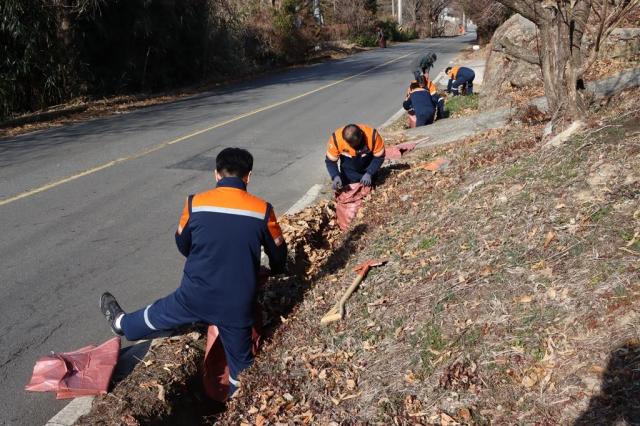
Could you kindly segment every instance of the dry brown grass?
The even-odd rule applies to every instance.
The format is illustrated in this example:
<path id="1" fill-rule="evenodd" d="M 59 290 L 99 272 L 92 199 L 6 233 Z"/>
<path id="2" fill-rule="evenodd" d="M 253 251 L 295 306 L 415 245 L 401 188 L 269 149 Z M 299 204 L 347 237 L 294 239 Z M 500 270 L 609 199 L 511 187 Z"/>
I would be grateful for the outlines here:
<path id="1" fill-rule="evenodd" d="M 577 419 L 592 401 L 588 416 L 581 419 L 586 425 L 637 414 L 638 373 L 640 332 L 638 322 L 640 236 L 639 179 L 640 161 L 638 111 L 619 118 L 632 107 L 639 90 L 616 99 L 607 110 L 595 113 L 591 128 L 555 151 L 540 149 L 541 125 L 494 131 L 430 152 L 418 152 L 407 160 L 412 165 L 440 155 L 452 160 L 447 171 L 435 175 L 418 168 L 391 171 L 384 185 L 377 190 L 355 226 L 367 231 L 344 255 L 349 267 L 332 271 L 312 283 L 303 300 L 286 319 L 252 369 L 243 376 L 243 390 L 231 404 L 219 424 L 313 423 L 318 424 L 452 424 L 456 421 L 469 424 L 567 424 Z M 347 319 L 325 328 L 318 323 L 354 275 L 349 269 L 362 260 L 383 255 L 391 261 L 383 268 L 372 272 L 356 295 L 349 301 Z M 626 363 L 613 362 L 622 356 Z"/>

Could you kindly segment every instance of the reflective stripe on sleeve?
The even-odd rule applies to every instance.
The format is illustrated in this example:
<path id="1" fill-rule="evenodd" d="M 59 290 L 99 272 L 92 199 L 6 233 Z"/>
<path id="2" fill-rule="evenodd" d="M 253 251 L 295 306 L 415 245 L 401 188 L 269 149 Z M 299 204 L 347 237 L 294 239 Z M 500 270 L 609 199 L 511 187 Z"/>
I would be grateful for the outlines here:
<path id="1" fill-rule="evenodd" d="M 145 323 L 149 328 L 153 330 L 157 330 L 150 321 L 149 319 L 148 312 L 150 308 L 153 305 L 149 305 L 145 308 L 144 313 L 144 319 Z"/>

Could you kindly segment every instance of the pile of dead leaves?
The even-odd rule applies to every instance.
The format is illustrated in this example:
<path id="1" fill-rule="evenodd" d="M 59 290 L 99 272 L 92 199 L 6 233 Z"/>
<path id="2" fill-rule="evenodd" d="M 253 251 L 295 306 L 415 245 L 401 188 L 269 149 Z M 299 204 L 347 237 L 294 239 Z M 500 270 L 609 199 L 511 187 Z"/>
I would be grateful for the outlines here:
<path id="1" fill-rule="evenodd" d="M 341 234 L 336 222 L 335 207 L 333 202 L 325 200 L 292 216 L 285 216 L 279 220 L 284 237 L 287 242 L 290 259 L 290 269 L 297 274 L 302 275 L 306 278 L 314 275 L 332 253 L 335 242 Z"/>
<path id="2" fill-rule="evenodd" d="M 635 57 L 610 59 L 603 58 L 596 60 L 594 64 L 586 71 L 584 78 L 588 81 L 593 81 L 608 77 L 622 72 L 622 71 L 637 67 L 640 60 L 640 55 L 635 55 Z"/>
<path id="3" fill-rule="evenodd" d="M 528 104 L 523 106 L 519 106 L 510 118 L 510 121 L 514 123 L 521 123 L 530 126 L 540 124 L 549 119 L 548 114 L 542 111 L 536 106 L 531 104 Z"/>
<path id="4" fill-rule="evenodd" d="M 196 424 L 200 422 L 203 412 L 196 407 L 202 407 L 205 400 L 203 394 L 197 392 L 198 386 L 193 383 L 204 357 L 204 334 L 199 331 L 193 331 L 185 335 L 154 341 L 143 361 L 138 364 L 127 378 L 116 385 L 110 393 L 96 398 L 90 413 L 80 418 L 75 425 L 121 425 L 134 426 L 144 424 L 152 424 L 170 423 L 172 418 L 183 417 L 186 422 L 190 419 Z"/>

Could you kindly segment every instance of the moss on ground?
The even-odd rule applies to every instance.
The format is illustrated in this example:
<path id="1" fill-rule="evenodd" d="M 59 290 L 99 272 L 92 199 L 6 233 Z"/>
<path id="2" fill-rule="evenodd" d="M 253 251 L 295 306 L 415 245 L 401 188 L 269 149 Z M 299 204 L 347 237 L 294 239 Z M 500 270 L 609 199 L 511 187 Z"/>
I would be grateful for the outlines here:
<path id="1" fill-rule="evenodd" d="M 451 96 L 446 99 L 445 108 L 447 112 L 449 117 L 455 118 L 479 112 L 479 95 L 475 93 L 473 95 L 467 96 Z"/>

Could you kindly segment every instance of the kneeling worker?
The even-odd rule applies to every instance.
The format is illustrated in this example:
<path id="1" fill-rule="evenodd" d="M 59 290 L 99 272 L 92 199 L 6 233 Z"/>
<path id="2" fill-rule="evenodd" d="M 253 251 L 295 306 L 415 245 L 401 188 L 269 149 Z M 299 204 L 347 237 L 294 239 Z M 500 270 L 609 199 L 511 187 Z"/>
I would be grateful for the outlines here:
<path id="1" fill-rule="evenodd" d="M 271 205 L 246 191 L 253 164 L 253 157 L 248 151 L 238 148 L 226 148 L 217 155 L 215 172 L 216 188 L 188 197 L 175 236 L 178 249 L 186 258 L 182 280 L 178 289 L 169 295 L 137 311 L 125 313 L 112 295 L 108 292 L 101 295 L 100 306 L 114 333 L 125 336 L 129 340 L 140 340 L 161 331 L 174 330 L 180 326 L 200 322 L 217 325 L 229 368 L 230 394 L 239 386 L 238 374 L 252 364 L 252 330 L 257 281 L 262 245 L 268 257 L 271 269 L 274 273 L 282 273 L 286 267 L 287 248 Z"/>
<path id="2" fill-rule="evenodd" d="M 336 129 L 332 134 L 328 142 L 328 148 L 326 154 L 325 163 L 332 181 L 333 190 L 339 190 L 345 185 L 358 182 L 365 186 L 371 186 L 375 175 L 383 163 L 385 154 L 385 148 L 383 140 L 376 129 L 362 124 L 348 124 L 342 128 Z"/>
<path id="3" fill-rule="evenodd" d="M 475 77 L 475 74 L 473 70 L 465 67 L 456 66 L 454 67 L 447 67 L 445 72 L 449 77 L 447 88 L 447 92 L 451 93 L 455 96 L 459 95 L 459 88 L 462 87 L 466 88 L 466 95 L 473 95 L 473 81 Z"/>
<path id="4" fill-rule="evenodd" d="M 413 111 L 416 117 L 416 127 L 422 126 L 433 123 L 436 113 L 436 105 L 431 95 L 428 90 L 421 86 L 419 82 L 415 81 L 410 86 L 403 104 L 403 108 L 408 111 L 414 110 Z"/>
<path id="5" fill-rule="evenodd" d="M 415 81 L 419 83 L 420 86 L 424 88 L 429 92 L 436 107 L 437 111 L 436 119 L 441 119 L 445 117 L 445 101 L 443 97 L 441 97 L 434 82 L 430 80 L 428 72 L 423 71 L 422 73 L 418 72 L 414 72 Z M 412 91 L 410 87 L 408 92 Z"/>

